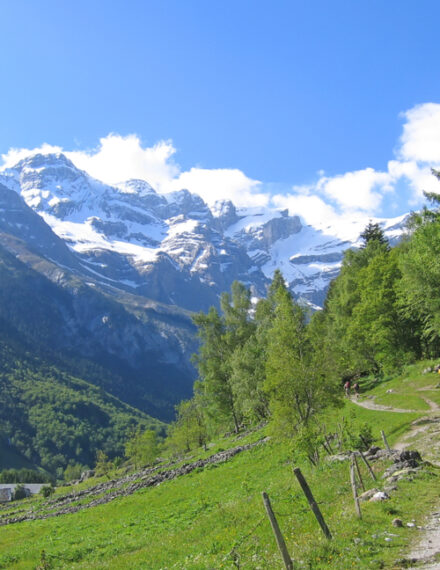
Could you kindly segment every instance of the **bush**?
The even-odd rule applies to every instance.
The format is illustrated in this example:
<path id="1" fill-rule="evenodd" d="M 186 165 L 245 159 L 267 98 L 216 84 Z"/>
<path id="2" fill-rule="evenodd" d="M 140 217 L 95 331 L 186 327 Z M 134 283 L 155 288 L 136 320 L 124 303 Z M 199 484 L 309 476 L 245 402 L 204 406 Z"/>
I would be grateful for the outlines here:
<path id="1" fill-rule="evenodd" d="M 52 495 L 53 494 L 55 489 L 54 488 L 52 485 L 46 485 L 41 488 L 40 493 L 41 494 L 46 498 Z"/>
<path id="2" fill-rule="evenodd" d="M 17 485 L 15 489 L 15 491 L 13 495 L 13 500 L 21 500 L 27 497 L 27 492 L 23 485 Z"/>

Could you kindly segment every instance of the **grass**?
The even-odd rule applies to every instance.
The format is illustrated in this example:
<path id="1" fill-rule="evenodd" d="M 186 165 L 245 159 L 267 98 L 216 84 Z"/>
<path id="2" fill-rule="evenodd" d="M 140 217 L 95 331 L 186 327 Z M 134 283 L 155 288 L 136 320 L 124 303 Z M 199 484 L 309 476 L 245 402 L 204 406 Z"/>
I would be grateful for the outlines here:
<path id="1" fill-rule="evenodd" d="M 144 568 L 150 570 L 231 568 L 254 569 L 281 568 L 282 564 L 262 503 L 261 492 L 266 491 L 269 495 L 290 552 L 297 565 L 302 568 L 346 570 L 350 568 L 394 568 L 415 535 L 413 527 L 394 528 L 390 522 L 396 517 L 422 524 L 424 515 L 440 500 L 437 469 L 427 469 L 408 481 L 402 481 L 390 500 L 383 503 L 362 503 L 363 520 L 356 518 L 351 492 L 347 462 L 323 462 L 315 469 L 295 457 L 295 464 L 300 466 L 321 509 L 334 538 L 329 542 L 323 537 L 292 472 L 293 460 L 290 445 L 270 441 L 238 455 L 226 463 L 215 464 L 151 488 L 145 488 L 129 496 L 72 514 L 6 526 L 0 531 L 0 568 L 28 569 L 43 568 L 101 569 Z M 385 431 L 391 445 L 408 430 L 412 421 L 421 415 L 367 410 L 345 400 L 343 409 L 330 411 L 322 418 L 328 432 L 344 422 L 348 429 L 357 430 L 366 423 L 371 426 L 374 438 L 379 442 L 381 428 Z M 252 433 L 238 441 L 232 436 L 218 442 L 206 452 L 197 453 L 191 460 L 210 455 L 218 450 L 258 440 L 265 430 Z M 408 395 L 414 394 L 420 385 L 420 370 L 410 370 L 405 377 Z M 34 498 L 0 510 L 1 515 L 11 509 L 30 509 L 42 499 Z M 383 485 L 370 480 L 362 465 L 364 480 L 369 487 Z M 386 462 L 373 464 L 378 475 L 388 466 Z M 93 479 L 81 484 L 81 488 L 98 483 Z M 384 385 L 398 387 L 398 382 L 392 379 Z M 379 391 L 384 386 L 376 386 L 373 391 Z"/>
<path id="2" fill-rule="evenodd" d="M 361 389 L 368 390 L 368 396 L 374 396 L 375 403 L 402 409 L 410 409 L 424 411 L 431 409 L 424 399 L 424 396 L 440 404 L 440 389 L 433 389 L 440 382 L 440 375 L 436 373 L 431 373 L 423 374 L 423 370 L 437 363 L 437 361 L 423 361 L 416 364 L 405 367 L 403 372 L 391 378 L 388 378 L 380 382 L 371 377 L 362 380 L 361 385 Z M 433 390 L 425 390 L 431 386 Z"/>

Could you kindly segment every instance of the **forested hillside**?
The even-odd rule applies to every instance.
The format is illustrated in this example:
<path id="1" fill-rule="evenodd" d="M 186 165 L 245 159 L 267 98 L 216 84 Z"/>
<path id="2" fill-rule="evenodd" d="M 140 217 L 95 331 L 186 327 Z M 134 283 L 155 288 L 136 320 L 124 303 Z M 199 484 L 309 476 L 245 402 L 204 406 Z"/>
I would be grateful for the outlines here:
<path id="1" fill-rule="evenodd" d="M 111 457 L 122 454 L 125 442 L 138 425 L 162 431 L 163 424 L 113 397 L 103 390 L 82 379 L 73 376 L 27 351 L 13 336 L 13 332 L 0 321 L 0 355 L 2 366 L 0 373 L 0 409 L 1 427 L 0 468 L 38 465 L 60 477 L 69 463 L 93 467 L 99 450 Z"/>
<path id="2" fill-rule="evenodd" d="M 162 431 L 163 423 L 113 396 L 111 392 L 123 391 L 120 374 L 91 360 L 77 355 L 73 346 L 71 352 L 62 350 L 62 343 L 65 337 L 66 313 L 71 305 L 70 294 L 29 268 L 2 249 L 0 255 L 0 444 L 0 468 L 39 466 L 59 476 L 70 463 L 91 467 L 95 464 L 97 451 L 103 451 L 111 457 L 123 454 L 125 441 L 139 425 Z"/>

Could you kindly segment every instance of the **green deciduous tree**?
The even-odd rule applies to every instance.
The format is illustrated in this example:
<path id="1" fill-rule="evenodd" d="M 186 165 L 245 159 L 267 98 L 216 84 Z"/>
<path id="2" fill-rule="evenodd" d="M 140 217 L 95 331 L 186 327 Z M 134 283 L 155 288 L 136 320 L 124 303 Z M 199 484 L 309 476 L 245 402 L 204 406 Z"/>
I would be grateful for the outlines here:
<path id="1" fill-rule="evenodd" d="M 147 430 L 143 431 L 139 428 L 130 438 L 125 445 L 125 455 L 134 465 L 136 469 L 141 466 L 150 465 L 154 462 L 158 455 L 159 447 L 158 449 L 157 433 L 153 430 Z"/>
<path id="2" fill-rule="evenodd" d="M 193 360 L 198 369 L 201 388 L 206 399 L 206 412 L 210 417 L 212 422 L 226 423 L 231 422 L 237 433 L 242 419 L 232 384 L 232 356 L 236 349 L 242 348 L 253 333 L 255 327 L 250 316 L 251 303 L 250 298 L 250 293 L 240 282 L 234 282 L 231 289 L 231 294 L 225 292 L 221 297 L 221 304 L 222 316 L 213 306 L 207 314 L 199 313 L 193 319 L 198 328 L 198 334 L 201 341 L 199 352 L 195 355 Z"/>
<path id="3" fill-rule="evenodd" d="M 269 398 L 273 427 L 275 432 L 288 437 L 293 437 L 301 426 L 308 425 L 313 415 L 323 408 L 336 401 L 336 389 L 332 378 L 323 375 L 319 362 L 319 358 L 314 357 L 306 323 L 306 310 L 295 303 L 287 290 L 280 288 L 277 293 L 277 301 L 275 311 L 275 317 L 268 333 L 268 339 L 265 390 Z"/>
<path id="4" fill-rule="evenodd" d="M 171 425 L 168 433 L 167 446 L 173 452 L 178 454 L 188 452 L 195 448 L 202 447 L 206 448 L 208 436 L 207 425 L 203 407 L 203 396 L 200 392 L 196 383 L 195 390 L 195 394 L 193 398 L 182 402 L 176 406 L 177 418 Z"/>

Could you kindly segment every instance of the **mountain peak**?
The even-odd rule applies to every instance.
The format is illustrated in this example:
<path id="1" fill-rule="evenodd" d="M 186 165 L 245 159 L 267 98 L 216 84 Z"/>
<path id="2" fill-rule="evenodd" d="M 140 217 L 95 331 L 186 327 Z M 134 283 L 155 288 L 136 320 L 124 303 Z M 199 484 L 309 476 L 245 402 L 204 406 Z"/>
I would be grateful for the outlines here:
<path id="1" fill-rule="evenodd" d="M 129 179 L 129 180 L 119 183 L 114 186 L 124 193 L 131 194 L 137 194 L 141 196 L 152 194 L 156 194 L 155 190 L 147 181 L 140 179 Z"/>
<path id="2" fill-rule="evenodd" d="M 50 167 L 66 167 L 78 170 L 71 160 L 66 157 L 63 153 L 59 152 L 53 153 L 38 153 L 30 155 L 20 160 L 12 169 L 19 170 L 25 168 L 29 168 L 37 170 Z"/>

